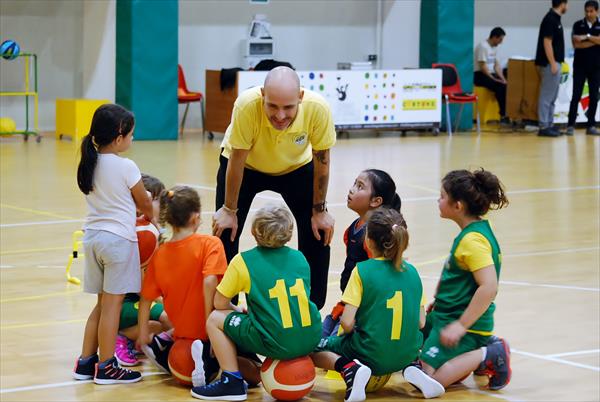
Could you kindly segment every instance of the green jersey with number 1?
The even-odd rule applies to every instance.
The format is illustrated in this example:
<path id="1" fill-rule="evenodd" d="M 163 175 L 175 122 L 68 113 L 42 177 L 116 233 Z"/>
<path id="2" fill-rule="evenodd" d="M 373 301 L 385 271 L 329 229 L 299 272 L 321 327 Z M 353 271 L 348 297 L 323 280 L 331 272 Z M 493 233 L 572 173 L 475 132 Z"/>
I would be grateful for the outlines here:
<path id="1" fill-rule="evenodd" d="M 376 368 L 373 373 L 390 373 L 403 369 L 417 357 L 419 349 L 422 343 L 422 335 L 419 329 L 419 324 L 422 295 L 422 284 L 415 267 L 404 261 L 401 270 L 397 270 L 390 260 L 371 259 L 357 264 L 357 268 L 361 281 L 363 290 L 361 302 L 356 315 L 355 333 L 351 336 L 352 349 L 360 354 L 359 358 L 363 363 Z"/>

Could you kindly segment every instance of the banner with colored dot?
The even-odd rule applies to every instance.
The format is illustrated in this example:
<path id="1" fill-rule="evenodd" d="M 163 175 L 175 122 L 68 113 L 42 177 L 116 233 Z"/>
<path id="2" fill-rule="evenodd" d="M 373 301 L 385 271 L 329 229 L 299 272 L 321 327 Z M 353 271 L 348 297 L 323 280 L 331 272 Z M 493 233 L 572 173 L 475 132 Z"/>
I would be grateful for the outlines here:
<path id="1" fill-rule="evenodd" d="M 406 127 L 413 126 L 417 127 L 438 126 L 441 120 L 441 70 L 429 69 L 410 69 L 406 70 L 373 70 L 365 71 L 341 70 L 297 71 L 302 87 L 320 94 L 331 104 L 334 121 L 337 128 L 349 128 Z M 262 86 L 267 72 L 238 72 L 238 91 L 241 92 L 249 87 Z"/>

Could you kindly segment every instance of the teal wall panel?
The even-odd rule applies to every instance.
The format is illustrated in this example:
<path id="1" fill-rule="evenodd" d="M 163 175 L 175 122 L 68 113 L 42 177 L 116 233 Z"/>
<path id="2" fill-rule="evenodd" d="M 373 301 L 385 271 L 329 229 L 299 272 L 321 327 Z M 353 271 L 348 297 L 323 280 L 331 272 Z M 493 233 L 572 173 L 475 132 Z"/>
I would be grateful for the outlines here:
<path id="1" fill-rule="evenodd" d="M 473 88 L 473 41 L 474 19 L 474 0 L 422 0 L 421 5 L 420 32 L 420 68 L 430 68 L 433 63 L 451 63 L 457 67 L 462 87 L 465 92 L 471 92 Z M 460 129 L 471 129 L 473 110 L 471 105 L 465 105 L 460 124 Z M 458 106 L 452 105 L 451 110 L 453 120 L 458 112 Z M 442 115 L 445 123 L 445 111 Z"/>
<path id="2" fill-rule="evenodd" d="M 116 15 L 116 102 L 134 112 L 136 119 L 135 140 L 159 140 L 178 139 L 177 69 L 178 57 L 178 0 L 117 0 Z"/>

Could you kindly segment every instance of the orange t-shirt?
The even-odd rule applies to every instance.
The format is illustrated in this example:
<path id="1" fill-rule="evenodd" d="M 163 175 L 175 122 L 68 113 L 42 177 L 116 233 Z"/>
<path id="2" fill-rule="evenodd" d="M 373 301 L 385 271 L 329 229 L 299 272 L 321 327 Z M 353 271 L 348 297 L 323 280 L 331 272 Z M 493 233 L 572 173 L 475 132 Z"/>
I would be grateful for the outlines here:
<path id="1" fill-rule="evenodd" d="M 174 338 L 198 339 L 207 340 L 205 320 L 204 292 L 203 288 L 204 278 L 210 275 L 223 275 L 228 267 L 223 246 L 219 237 L 195 234 L 181 240 L 162 244 L 152 258 L 144 278 L 141 294 L 145 299 L 153 300 L 162 295 L 165 310 L 174 327 Z"/>

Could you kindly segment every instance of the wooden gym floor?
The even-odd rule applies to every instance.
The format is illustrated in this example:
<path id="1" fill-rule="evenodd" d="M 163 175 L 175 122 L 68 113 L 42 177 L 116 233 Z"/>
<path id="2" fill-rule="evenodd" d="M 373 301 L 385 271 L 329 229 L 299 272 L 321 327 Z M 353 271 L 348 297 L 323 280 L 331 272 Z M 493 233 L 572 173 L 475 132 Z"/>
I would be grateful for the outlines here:
<path id="1" fill-rule="evenodd" d="M 356 215 L 345 207 L 346 192 L 361 169 L 374 167 L 386 170 L 396 179 L 411 237 L 408 257 L 420 270 L 426 293 L 431 297 L 441 268 L 458 228 L 454 223 L 438 218 L 437 201 L 440 178 L 451 169 L 483 166 L 497 174 L 506 185 L 511 203 L 507 209 L 490 214 L 503 252 L 504 261 L 496 313 L 496 333 L 511 343 L 513 378 L 509 386 L 498 393 L 478 389 L 472 378 L 445 393 L 444 400 L 530 401 L 535 400 L 600 400 L 600 313 L 599 254 L 600 206 L 599 189 L 600 139 L 586 136 L 579 130 L 574 137 L 540 138 L 533 134 L 485 132 L 481 137 L 463 133 L 453 137 L 411 136 L 401 138 L 391 132 L 378 138 L 368 135 L 340 139 L 333 150 L 328 202 L 337 224 L 332 253 L 327 311 L 339 298 L 339 273 L 344 262 L 343 231 Z M 64 270 L 71 248 L 71 234 L 81 226 L 86 204 L 74 181 L 78 154 L 72 143 L 46 136 L 39 145 L 32 140 L 25 144 L 20 137 L 0 138 L 0 291 L 1 333 L 0 400 L 192 400 L 188 392 L 146 362 L 139 368 L 147 375 L 142 382 L 130 385 L 102 386 L 71 380 L 71 368 L 81 346 L 84 322 L 95 301 L 95 296 L 82 293 L 80 287 L 66 282 Z M 204 221 L 200 231 L 207 234 L 214 205 L 214 192 L 220 137 L 210 143 L 197 133 L 188 133 L 178 142 L 135 142 L 128 154 L 143 171 L 160 177 L 168 187 L 180 182 L 195 186 L 202 196 Z M 367 396 L 370 401 L 419 399 L 397 373 L 383 390 Z M 342 381 L 326 380 L 321 370 L 309 400 L 342 401 L 344 387 Z M 272 400 L 261 388 L 250 391 L 249 400 Z M 256 207 L 278 196 L 268 193 L 255 200 Z M 243 233 L 242 250 L 253 245 L 247 229 Z M 82 277 L 83 262 L 75 261 L 73 275 Z"/>

